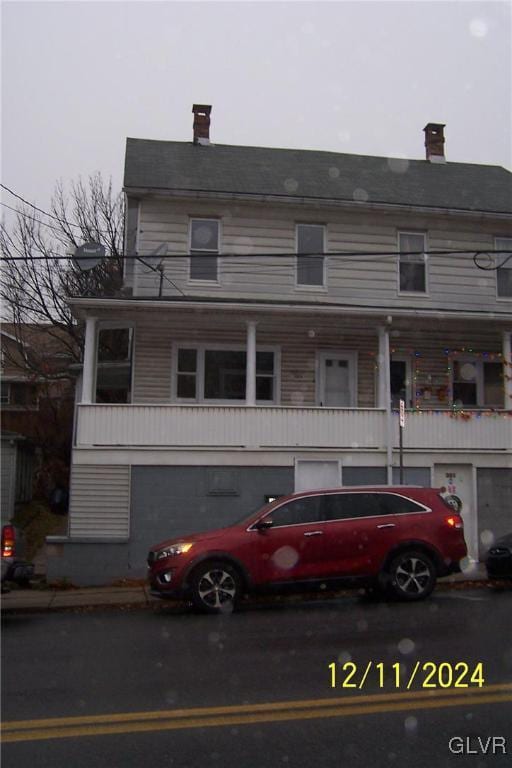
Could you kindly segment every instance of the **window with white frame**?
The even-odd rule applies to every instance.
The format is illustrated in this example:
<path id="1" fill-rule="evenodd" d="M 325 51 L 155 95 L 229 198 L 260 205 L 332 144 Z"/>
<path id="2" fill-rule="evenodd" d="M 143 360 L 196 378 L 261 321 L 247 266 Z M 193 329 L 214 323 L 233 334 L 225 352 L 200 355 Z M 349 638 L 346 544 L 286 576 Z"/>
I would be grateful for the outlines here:
<path id="1" fill-rule="evenodd" d="M 190 219 L 190 271 L 189 276 L 191 280 L 214 281 L 218 281 L 218 258 L 219 248 L 220 226 L 219 221 L 214 219 Z"/>
<path id="2" fill-rule="evenodd" d="M 399 288 L 400 292 L 420 293 L 426 293 L 427 287 L 426 264 L 426 238 L 425 234 L 419 233 L 399 232 Z"/>
<path id="3" fill-rule="evenodd" d="M 175 368 L 175 396 L 178 401 L 206 402 L 211 401 L 219 402 L 246 401 L 246 353 L 245 349 L 184 345 L 177 348 Z M 276 350 L 258 349 L 256 353 L 256 401 L 263 404 L 275 403 L 277 398 L 277 388 L 276 379 L 277 373 Z"/>
<path id="4" fill-rule="evenodd" d="M 452 364 L 452 401 L 454 406 L 463 407 L 495 407 L 502 408 L 504 403 L 503 367 L 501 362 L 495 362 L 478 359 L 467 358 L 454 360 Z"/>
<path id="5" fill-rule="evenodd" d="M 323 255 L 325 247 L 325 229 L 323 225 L 302 224 L 298 224 L 296 233 L 297 245 L 297 270 L 296 281 L 298 286 L 319 286 L 323 287 L 325 284 L 325 258 Z"/>
<path id="6" fill-rule="evenodd" d="M 495 249 L 504 252 L 496 255 L 496 260 L 497 268 L 496 272 L 497 278 L 497 295 L 501 298 L 512 298 L 512 238 L 495 238 Z"/>
<path id="7" fill-rule="evenodd" d="M 97 338 L 97 353 L 95 403 L 131 403 L 133 327 L 99 327 Z"/>

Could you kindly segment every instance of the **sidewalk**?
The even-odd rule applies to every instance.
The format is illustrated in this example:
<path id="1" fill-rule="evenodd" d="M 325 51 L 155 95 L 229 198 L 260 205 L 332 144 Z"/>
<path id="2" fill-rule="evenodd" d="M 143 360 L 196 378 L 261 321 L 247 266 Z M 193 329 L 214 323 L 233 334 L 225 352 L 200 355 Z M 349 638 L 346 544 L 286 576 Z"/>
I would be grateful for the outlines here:
<path id="1" fill-rule="evenodd" d="M 151 596 L 147 585 L 131 586 L 115 586 L 93 587 L 66 590 L 53 588 L 41 589 L 24 589 L 14 588 L 8 593 L 2 595 L 1 608 L 3 613 L 29 611 L 53 611 L 100 607 L 122 607 L 126 608 L 137 607 L 142 608 L 152 606 L 169 604 Z M 484 564 L 476 564 L 470 571 L 453 575 L 439 580 L 437 589 L 455 588 L 469 582 L 481 585 L 487 581 Z"/>

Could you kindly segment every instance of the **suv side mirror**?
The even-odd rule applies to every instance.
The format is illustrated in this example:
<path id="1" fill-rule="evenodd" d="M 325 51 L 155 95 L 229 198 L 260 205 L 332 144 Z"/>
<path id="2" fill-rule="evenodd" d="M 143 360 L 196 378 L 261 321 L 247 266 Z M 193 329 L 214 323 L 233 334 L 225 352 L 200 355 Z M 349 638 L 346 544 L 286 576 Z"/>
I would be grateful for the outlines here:
<path id="1" fill-rule="evenodd" d="M 263 531 L 267 530 L 273 526 L 273 522 L 272 518 L 267 516 L 267 517 L 261 519 L 255 523 L 254 527 L 256 530 Z"/>

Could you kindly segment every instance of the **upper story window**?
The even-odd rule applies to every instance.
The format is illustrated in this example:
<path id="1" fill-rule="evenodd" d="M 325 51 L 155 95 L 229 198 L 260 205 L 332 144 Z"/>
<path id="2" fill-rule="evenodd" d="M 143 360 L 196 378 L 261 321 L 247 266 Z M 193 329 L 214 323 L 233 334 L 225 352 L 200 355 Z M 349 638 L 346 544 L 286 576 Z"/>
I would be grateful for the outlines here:
<path id="1" fill-rule="evenodd" d="M 96 386 L 95 403 L 131 403 L 132 363 L 133 329 L 129 327 L 103 328 L 98 329 L 97 346 Z"/>
<path id="2" fill-rule="evenodd" d="M 471 359 L 454 360 L 452 366 L 452 404 L 459 407 L 495 407 L 502 408 L 504 403 L 503 366 L 501 362 L 491 362 L 479 359 Z"/>
<path id="3" fill-rule="evenodd" d="M 496 273 L 497 275 L 497 295 L 501 298 L 512 298 L 512 238 L 495 238 L 495 250 L 509 251 L 509 253 L 501 253 L 496 256 L 496 262 L 498 265 L 503 264 L 503 266 L 498 266 Z"/>
<path id="4" fill-rule="evenodd" d="M 199 280 L 216 282 L 218 279 L 218 261 L 220 230 L 220 224 L 218 220 L 210 219 L 191 219 L 190 224 L 190 272 L 189 276 L 191 280 Z"/>
<path id="5" fill-rule="evenodd" d="M 399 235 L 399 292 L 426 293 L 427 289 L 426 262 L 426 236 L 421 233 L 413 233 L 401 232 Z"/>
<path id="6" fill-rule="evenodd" d="M 323 287 L 325 284 L 325 258 L 323 255 L 325 248 L 325 237 L 324 233 L 325 229 L 323 225 L 297 224 L 297 279 L 296 281 L 298 286 L 319 286 Z"/>

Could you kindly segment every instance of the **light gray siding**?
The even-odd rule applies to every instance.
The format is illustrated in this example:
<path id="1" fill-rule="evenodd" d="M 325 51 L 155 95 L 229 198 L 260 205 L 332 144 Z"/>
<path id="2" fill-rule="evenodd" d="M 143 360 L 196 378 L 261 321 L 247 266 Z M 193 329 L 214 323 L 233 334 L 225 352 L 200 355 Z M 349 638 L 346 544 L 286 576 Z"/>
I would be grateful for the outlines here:
<path id="1" fill-rule="evenodd" d="M 69 521 L 69 533 L 71 538 L 125 538 L 129 536 L 130 522 L 130 466 L 94 465 L 82 465 L 74 464 L 72 468 Z"/>
<path id="2" fill-rule="evenodd" d="M 187 295 L 202 296 L 344 303 L 371 306 L 487 310 L 512 311 L 512 302 L 496 300 L 496 272 L 478 270 L 473 260 L 475 250 L 494 249 L 494 236 L 512 233 L 512 223 L 501 220 L 494 222 L 461 217 L 448 217 L 361 211 L 344 211 L 331 207 L 303 208 L 263 204 L 253 205 L 170 201 L 146 198 L 142 200 L 139 235 L 139 253 L 148 255 L 165 242 L 171 255 L 185 257 L 165 259 L 164 296 L 178 295 L 180 290 Z M 457 255 L 431 255 L 428 264 L 428 290 L 426 295 L 400 295 L 398 288 L 397 256 L 370 258 L 364 255 L 367 251 L 396 252 L 398 248 L 397 236 L 400 230 L 426 232 L 429 250 L 453 249 L 465 251 Z M 354 252 L 362 256 L 326 257 L 327 290 L 302 289 L 295 285 L 295 258 L 279 258 L 279 254 L 294 253 L 296 223 L 325 224 L 327 252 Z M 188 279 L 188 221 L 193 216 L 218 217 L 221 227 L 221 251 L 225 254 L 248 254 L 248 258 L 219 258 L 219 280 L 208 284 Z M 159 275 L 137 262 L 134 289 L 136 295 L 148 297 L 159 295 Z"/>
<path id="3" fill-rule="evenodd" d="M 4 522 L 10 519 L 14 513 L 16 477 L 16 444 L 8 439 L 1 439 L 1 460 L 0 464 L 1 476 L 1 511 L 2 521 Z"/>

